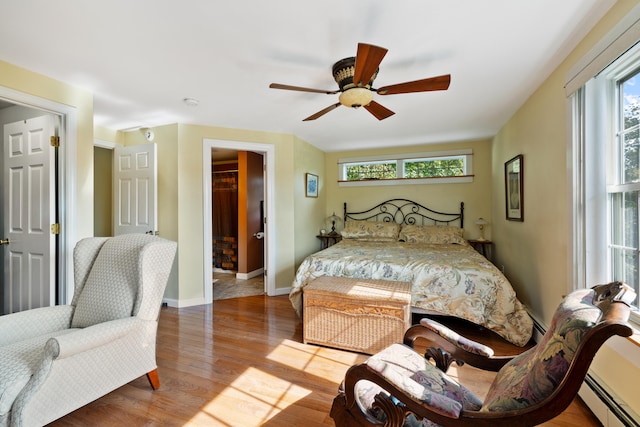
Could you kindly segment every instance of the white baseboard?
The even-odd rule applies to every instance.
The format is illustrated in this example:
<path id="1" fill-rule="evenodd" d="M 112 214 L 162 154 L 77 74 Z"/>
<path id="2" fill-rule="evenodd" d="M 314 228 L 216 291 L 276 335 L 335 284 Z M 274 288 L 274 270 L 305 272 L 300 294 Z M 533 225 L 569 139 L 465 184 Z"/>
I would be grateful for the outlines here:
<path id="1" fill-rule="evenodd" d="M 264 268 L 261 268 L 248 273 L 236 273 L 236 278 L 242 280 L 247 280 L 264 274 Z"/>
<path id="2" fill-rule="evenodd" d="M 273 294 L 267 296 L 274 296 L 287 295 L 291 292 L 291 288 L 289 287 L 285 288 L 276 288 Z"/>

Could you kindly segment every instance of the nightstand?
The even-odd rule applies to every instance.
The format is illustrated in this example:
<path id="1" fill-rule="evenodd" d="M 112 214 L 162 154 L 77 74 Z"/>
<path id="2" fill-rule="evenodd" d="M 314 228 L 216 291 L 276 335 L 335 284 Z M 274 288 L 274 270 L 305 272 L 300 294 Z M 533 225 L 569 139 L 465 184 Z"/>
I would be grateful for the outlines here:
<path id="1" fill-rule="evenodd" d="M 484 256 L 485 256 L 489 261 L 491 257 L 492 241 L 488 240 L 468 240 L 468 243 L 478 252 Z"/>
<path id="2" fill-rule="evenodd" d="M 315 236 L 321 241 L 321 250 L 329 247 L 341 241 L 341 235 L 336 233 L 337 234 L 331 234 L 319 235 Z"/>

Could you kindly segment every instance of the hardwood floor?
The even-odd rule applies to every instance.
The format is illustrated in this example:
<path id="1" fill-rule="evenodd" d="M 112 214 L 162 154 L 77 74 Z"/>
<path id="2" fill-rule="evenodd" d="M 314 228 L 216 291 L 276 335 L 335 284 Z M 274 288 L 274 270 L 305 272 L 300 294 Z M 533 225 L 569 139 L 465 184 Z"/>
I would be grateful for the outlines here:
<path id="1" fill-rule="evenodd" d="M 157 353 L 160 389 L 152 392 L 146 377 L 139 378 L 98 400 L 51 424 L 55 426 L 263 426 L 334 426 L 328 410 L 348 366 L 365 360 L 367 356 L 334 349 L 301 344 L 302 324 L 292 309 L 287 296 L 272 297 L 254 296 L 216 301 L 212 305 L 179 309 L 162 308 L 160 318 Z M 544 426 L 574 426 L 587 427 L 600 425 L 579 400 L 575 401 L 567 411 Z M 465 366 L 456 370 L 454 375 L 482 397 L 493 376 Z"/>

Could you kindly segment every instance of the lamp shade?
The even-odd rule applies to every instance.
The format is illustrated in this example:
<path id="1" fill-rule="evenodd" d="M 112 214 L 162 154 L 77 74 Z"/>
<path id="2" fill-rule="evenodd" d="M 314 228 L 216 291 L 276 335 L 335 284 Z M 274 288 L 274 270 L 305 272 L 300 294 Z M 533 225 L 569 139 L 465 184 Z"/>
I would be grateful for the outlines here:
<path id="1" fill-rule="evenodd" d="M 484 219 L 481 216 L 480 219 L 479 217 L 475 223 L 476 225 L 481 226 L 487 225 L 490 223 Z"/>

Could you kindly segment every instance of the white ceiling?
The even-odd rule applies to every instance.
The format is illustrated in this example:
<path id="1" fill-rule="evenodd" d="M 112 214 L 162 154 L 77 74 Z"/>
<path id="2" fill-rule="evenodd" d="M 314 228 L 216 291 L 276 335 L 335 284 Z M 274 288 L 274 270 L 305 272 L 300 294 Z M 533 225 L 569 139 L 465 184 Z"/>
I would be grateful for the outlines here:
<path id="1" fill-rule="evenodd" d="M 329 0 L 319 1 L 291 0 L 112 0 L 99 2 L 82 0 L 0 0 L 0 59 L 91 91 L 95 97 L 95 124 L 116 130 L 180 123 L 291 133 L 326 151 L 466 140 L 493 136 L 528 97 L 615 2 L 611 0 Z M 376 96 L 376 101 L 397 113 L 380 122 L 364 109 L 339 108 L 310 123 L 302 119 L 336 102 L 338 96 L 268 89 L 271 82 L 329 90 L 337 89 L 330 68 L 339 59 L 355 55 L 358 41 L 389 48 L 374 86 L 383 86 L 450 73 L 452 77 L 449 91 Z M 199 107 L 188 107 L 181 101 L 188 97 L 199 99 Z"/>

